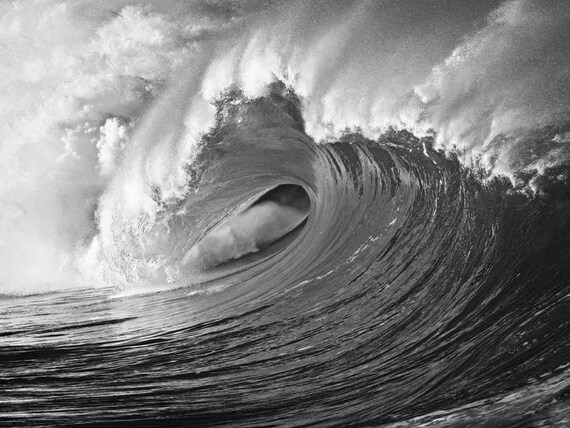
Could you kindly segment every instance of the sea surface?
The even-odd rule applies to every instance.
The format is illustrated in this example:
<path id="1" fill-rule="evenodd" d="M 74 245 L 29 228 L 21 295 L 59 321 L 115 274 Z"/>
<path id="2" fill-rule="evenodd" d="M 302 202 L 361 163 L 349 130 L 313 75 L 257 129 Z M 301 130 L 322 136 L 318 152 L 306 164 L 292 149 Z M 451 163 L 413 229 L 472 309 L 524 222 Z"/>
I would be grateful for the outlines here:
<path id="1" fill-rule="evenodd" d="M 93 426 L 562 427 L 570 426 L 570 6 L 564 1 L 481 2 L 468 7 L 454 2 L 228 2 L 48 1 L 0 2 L 0 386 L 0 426 L 88 425 Z"/>

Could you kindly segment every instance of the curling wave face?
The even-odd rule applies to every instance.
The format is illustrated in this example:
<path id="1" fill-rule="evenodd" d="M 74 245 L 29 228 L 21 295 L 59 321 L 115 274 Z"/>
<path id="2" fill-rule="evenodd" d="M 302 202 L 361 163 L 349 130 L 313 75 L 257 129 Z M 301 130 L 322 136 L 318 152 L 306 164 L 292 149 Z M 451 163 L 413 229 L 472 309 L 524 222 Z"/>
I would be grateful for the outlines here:
<path id="1" fill-rule="evenodd" d="M 509 181 L 504 179 L 485 184 L 456 160 L 432 149 L 433 139 L 420 140 L 407 132 L 392 132 L 375 142 L 356 134 L 347 134 L 337 143 L 319 146 L 311 142 L 287 110 L 297 99 L 281 85 L 274 85 L 270 97 L 252 100 L 233 95 L 220 104 L 220 121 L 198 161 L 200 187 L 184 201 L 162 201 L 163 210 L 135 234 L 123 234 L 121 222 L 115 223 L 113 248 L 117 271 L 137 265 L 142 282 L 109 300 L 99 292 L 72 292 L 21 299 L 3 329 L 3 375 L 8 406 L 0 421 L 16 423 L 24 410 L 42 421 L 68 421 L 79 407 L 86 422 L 141 422 L 156 418 L 174 423 L 251 425 L 324 423 L 333 425 L 398 423 L 402 426 L 419 426 L 445 414 L 455 423 L 562 421 L 567 407 L 563 397 L 568 387 L 568 254 L 570 250 L 568 212 L 568 184 L 543 183 L 545 196 L 537 200 L 513 191 Z M 73 396 L 72 402 L 58 396 L 20 401 L 23 379 L 27 389 L 60 389 Z M 144 284 L 158 284 L 162 281 L 182 288 L 137 296 Z M 47 304 L 49 322 L 25 315 Z M 22 367 L 41 362 L 41 376 L 21 372 Z M 269 244 L 267 257 L 251 258 L 263 244 Z M 68 365 L 65 380 L 56 380 L 60 364 Z M 78 375 L 91 368 L 94 360 L 106 370 Z M 71 320 L 67 313 L 76 298 L 81 299 Z M 86 388 L 98 391 L 96 396 L 84 393 Z M 280 126 L 269 126 L 277 116 Z M 121 414 L 108 413 L 119 406 Z"/>
<path id="2" fill-rule="evenodd" d="M 448 2 L 436 11 L 432 4 L 338 2 L 324 10 L 316 3 L 298 1 L 283 6 L 280 2 L 144 2 L 112 0 L 103 2 L 26 0 L 0 5 L 0 48 L 5 59 L 2 76 L 1 134 L 0 241 L 0 291 L 5 294 L 28 294 L 77 287 L 119 285 L 145 279 L 148 267 L 124 265 L 127 255 L 113 248 L 115 241 L 134 239 L 155 224 L 165 201 L 183 200 L 202 183 L 195 182 L 198 158 L 206 136 L 217 124 L 215 103 L 232 87 L 239 88 L 248 99 L 269 95 L 269 84 L 280 80 L 300 97 L 296 115 L 302 115 L 304 130 L 314 142 L 336 141 L 348 127 L 376 141 L 388 127 L 404 128 L 418 136 L 434 136 L 435 148 L 457 153 L 463 164 L 486 170 L 491 177 L 501 175 L 539 192 L 540 177 L 567 163 L 570 101 L 567 65 L 570 61 L 567 45 L 570 18 L 565 0 L 533 2 L 524 0 L 476 2 L 467 12 L 460 3 Z M 165 264 L 159 255 L 166 249 L 156 247 L 155 265 Z M 123 238 L 112 227 L 120 222 Z"/>
<path id="3" fill-rule="evenodd" d="M 88 424 L 167 422 L 182 425 L 348 425 L 441 426 L 513 423 L 524 424 L 563 423 L 568 406 L 570 340 L 568 336 L 570 227 L 568 141 L 567 52 L 560 43 L 569 15 L 561 2 L 510 1 L 491 12 L 490 5 L 474 7 L 482 26 L 458 45 L 456 30 L 417 18 L 401 25 L 401 16 L 411 16 L 407 7 L 367 2 L 339 3 L 324 12 L 302 1 L 287 8 L 264 1 L 261 9 L 205 3 L 160 2 L 150 7 L 39 2 L 3 5 L 0 50 L 9 46 L 23 58 L 11 65 L 9 94 L 15 108 L 2 114 L 8 124 L 0 159 L 5 165 L 0 197 L 1 215 L 0 322 L 3 397 L 0 424 L 84 422 Z M 48 54 L 37 59 L 20 35 L 33 30 Z M 453 5 L 439 19 L 465 25 Z M 544 70 L 528 59 L 542 48 L 547 50 Z M 513 97 L 495 95 L 500 86 Z M 541 29 L 531 38 L 526 29 Z"/>

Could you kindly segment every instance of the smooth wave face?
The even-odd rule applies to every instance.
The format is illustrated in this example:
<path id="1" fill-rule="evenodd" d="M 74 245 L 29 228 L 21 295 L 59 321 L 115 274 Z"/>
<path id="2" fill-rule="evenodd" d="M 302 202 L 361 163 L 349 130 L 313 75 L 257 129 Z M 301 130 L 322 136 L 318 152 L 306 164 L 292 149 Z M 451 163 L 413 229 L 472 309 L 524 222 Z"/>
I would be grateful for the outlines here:
<path id="1" fill-rule="evenodd" d="M 0 362 L 0 425 L 266 426 L 562 426 L 568 425 L 570 376 L 570 169 L 568 143 L 570 128 L 568 85 L 570 12 L 565 2 L 479 2 L 466 11 L 455 2 L 443 2 L 437 7 L 409 3 L 337 2 L 326 8 L 304 2 L 148 2 L 29 2 L 0 4 L 0 51 L 6 53 L 3 82 L 0 205 Z"/>

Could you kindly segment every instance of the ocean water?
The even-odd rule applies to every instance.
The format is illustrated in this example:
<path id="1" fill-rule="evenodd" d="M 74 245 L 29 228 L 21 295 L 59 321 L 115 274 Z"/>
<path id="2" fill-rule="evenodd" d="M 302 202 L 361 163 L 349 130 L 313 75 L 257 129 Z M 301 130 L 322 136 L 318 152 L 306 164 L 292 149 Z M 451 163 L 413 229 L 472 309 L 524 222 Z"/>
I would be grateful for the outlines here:
<path id="1" fill-rule="evenodd" d="M 267 426 L 513 427 L 570 426 L 570 5 L 565 1 L 410 2 L 123 1 L 0 1 L 0 425 Z"/>

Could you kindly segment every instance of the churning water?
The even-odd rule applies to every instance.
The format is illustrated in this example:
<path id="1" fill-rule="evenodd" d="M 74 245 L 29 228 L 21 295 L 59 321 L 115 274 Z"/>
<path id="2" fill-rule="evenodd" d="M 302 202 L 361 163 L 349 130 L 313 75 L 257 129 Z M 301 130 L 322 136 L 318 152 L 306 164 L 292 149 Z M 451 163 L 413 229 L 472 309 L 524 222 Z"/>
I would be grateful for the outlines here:
<path id="1" fill-rule="evenodd" d="M 570 9 L 567 1 L 435 2 L 100 1 L 0 1 L 0 423 L 8 426 L 38 424 L 233 426 L 566 426 L 570 425 Z"/>

